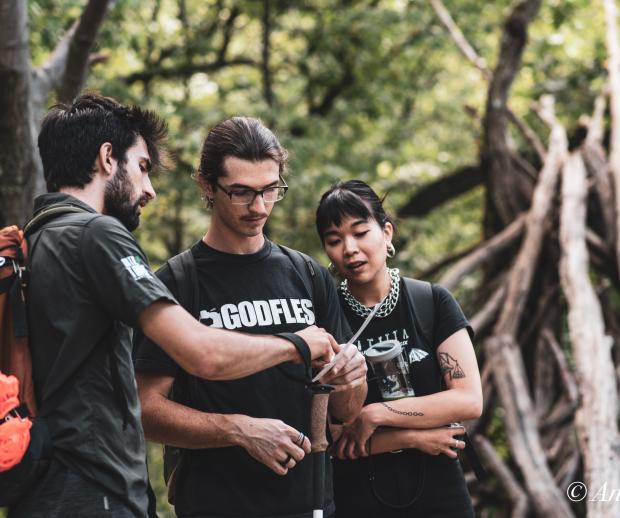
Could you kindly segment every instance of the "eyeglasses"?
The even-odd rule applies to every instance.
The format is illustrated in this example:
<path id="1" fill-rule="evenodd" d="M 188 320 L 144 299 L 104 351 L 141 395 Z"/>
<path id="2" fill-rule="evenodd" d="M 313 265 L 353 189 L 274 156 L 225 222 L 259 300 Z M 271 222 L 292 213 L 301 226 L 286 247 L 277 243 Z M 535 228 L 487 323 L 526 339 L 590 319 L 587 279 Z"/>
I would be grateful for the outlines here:
<path id="1" fill-rule="evenodd" d="M 283 185 L 272 186 L 259 190 L 248 188 L 236 188 L 228 190 L 216 182 L 216 184 L 223 192 L 229 196 L 232 204 L 241 205 L 251 205 L 259 194 L 265 203 L 274 203 L 283 199 L 289 187 L 280 175 L 279 180 Z"/>

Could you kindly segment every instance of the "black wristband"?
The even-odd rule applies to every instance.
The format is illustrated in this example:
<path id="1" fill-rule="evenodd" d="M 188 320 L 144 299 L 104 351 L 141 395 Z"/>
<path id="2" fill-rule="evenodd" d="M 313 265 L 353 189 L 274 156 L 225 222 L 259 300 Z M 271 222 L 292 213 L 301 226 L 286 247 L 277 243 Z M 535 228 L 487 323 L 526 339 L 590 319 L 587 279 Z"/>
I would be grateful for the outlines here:
<path id="1" fill-rule="evenodd" d="M 307 368 L 311 368 L 311 353 L 308 345 L 302 337 L 297 334 L 288 332 L 285 332 L 274 335 L 283 338 L 291 342 L 295 347 L 299 353 L 303 361 Z"/>

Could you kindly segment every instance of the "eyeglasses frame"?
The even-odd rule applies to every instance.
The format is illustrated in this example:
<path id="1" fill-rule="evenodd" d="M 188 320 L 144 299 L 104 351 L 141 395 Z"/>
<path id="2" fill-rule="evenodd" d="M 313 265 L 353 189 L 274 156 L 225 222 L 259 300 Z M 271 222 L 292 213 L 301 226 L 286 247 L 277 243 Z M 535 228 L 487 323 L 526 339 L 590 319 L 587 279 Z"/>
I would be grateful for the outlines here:
<path id="1" fill-rule="evenodd" d="M 279 184 L 275 186 L 267 187 L 263 189 L 258 190 L 247 187 L 243 187 L 243 190 L 248 191 L 253 193 L 253 196 L 250 202 L 246 203 L 236 203 L 232 201 L 232 197 L 233 193 L 229 191 L 224 187 L 220 185 L 218 181 L 215 182 L 215 185 L 219 188 L 230 198 L 231 204 L 240 205 L 251 205 L 259 194 L 263 198 L 263 203 L 275 203 L 282 200 L 287 192 L 289 187 L 280 174 L 279 176 L 279 180 L 283 185 Z M 264 200 L 264 192 L 274 188 L 283 188 L 284 192 L 283 197 L 277 200 L 270 202 Z"/>

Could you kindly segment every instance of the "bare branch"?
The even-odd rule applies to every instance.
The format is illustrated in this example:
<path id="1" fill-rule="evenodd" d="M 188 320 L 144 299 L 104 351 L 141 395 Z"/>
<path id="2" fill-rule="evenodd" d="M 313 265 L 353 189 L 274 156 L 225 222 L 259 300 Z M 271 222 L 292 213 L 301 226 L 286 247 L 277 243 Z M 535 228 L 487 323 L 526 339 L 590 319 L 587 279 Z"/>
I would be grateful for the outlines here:
<path id="1" fill-rule="evenodd" d="M 259 65 L 252 59 L 238 58 L 220 62 L 218 61 L 206 63 L 186 63 L 174 66 L 164 67 L 160 66 L 151 68 L 143 71 L 133 73 L 119 79 L 128 85 L 138 82 L 149 81 L 155 77 L 167 79 L 168 78 L 185 78 L 190 77 L 194 74 L 200 72 L 208 73 L 235 66 L 247 66 L 254 67 Z"/>
<path id="2" fill-rule="evenodd" d="M 482 458 L 486 467 L 495 475 L 512 503 L 513 507 L 511 514 L 511 518 L 526 518 L 528 511 L 528 499 L 527 495 L 497 452 L 489 440 L 477 434 L 473 439 L 476 445 L 476 449 Z"/>
<path id="3" fill-rule="evenodd" d="M 492 80 L 493 75 L 487 66 L 485 61 L 476 51 L 467 40 L 447 9 L 441 0 L 429 0 L 437 15 L 448 31 L 450 35 L 463 55 L 479 70 L 488 81 Z M 507 107 L 507 113 L 510 119 L 521 132 L 539 156 L 541 162 L 544 161 L 546 150 L 537 135 L 528 124 Z"/>
<path id="4" fill-rule="evenodd" d="M 263 90 L 263 96 L 267 105 L 272 109 L 273 103 L 273 97 L 272 80 L 270 66 L 270 54 L 271 48 L 270 44 L 271 28 L 271 12 L 270 8 L 271 4 L 271 0 L 263 0 L 262 34 L 262 67 Z"/>
<path id="5" fill-rule="evenodd" d="M 413 277 L 423 279 L 430 277 L 447 266 L 467 256 L 482 246 L 483 242 L 479 242 L 467 248 L 444 257 L 424 270 L 414 273 Z"/>
<path id="6" fill-rule="evenodd" d="M 477 335 L 482 335 L 493 322 L 501 307 L 501 303 L 506 293 L 506 289 L 503 282 L 493 293 L 481 309 L 470 319 L 470 323 Z"/>
<path id="7" fill-rule="evenodd" d="M 569 401 L 573 404 L 577 403 L 578 398 L 577 385 L 573 374 L 569 366 L 565 356 L 553 332 L 548 328 L 544 328 L 541 335 L 545 342 L 548 346 L 552 353 L 559 370 L 561 379 L 567 394 Z"/>
<path id="8" fill-rule="evenodd" d="M 602 143 L 604 130 L 605 96 L 602 94 L 596 97 L 594 111 L 589 123 L 587 135 L 582 147 L 583 157 L 588 171 L 594 180 L 594 188 L 598 198 L 600 211 L 604 222 L 604 236 L 609 244 L 610 249 L 615 251 L 616 235 L 616 209 L 614 199 L 614 193 L 613 176 Z"/>
<path id="9" fill-rule="evenodd" d="M 110 0 L 89 0 L 82 13 L 81 17 L 73 23 L 69 30 L 65 33 L 47 60 L 35 73 L 33 88 L 33 102 L 41 110 L 49 94 L 53 89 L 59 87 L 59 101 L 69 101 L 74 98 L 82 87 L 90 61 L 90 52 L 110 4 Z"/>
<path id="10" fill-rule="evenodd" d="M 43 65 L 34 71 L 32 89 L 33 103 L 37 111 L 43 110 L 46 101 L 51 91 L 59 85 L 66 67 L 70 46 L 80 21 L 77 19 L 65 33 Z"/>
<path id="11" fill-rule="evenodd" d="M 586 171 L 580 152 L 574 152 L 563 167 L 562 202 L 560 226 L 560 237 L 562 252 L 560 268 L 562 285 L 569 309 L 568 316 L 568 326 L 575 362 L 580 400 L 576 415 L 576 429 L 581 451 L 583 455 L 585 480 L 589 487 L 602 487 L 605 483 L 612 487 L 620 487 L 620 472 L 617 468 L 620 463 L 620 436 L 617 420 L 618 397 L 611 351 L 612 339 L 606 335 L 601 305 L 589 279 L 588 254 L 585 241 L 586 227 Z M 605 515 L 605 502 L 595 499 L 587 499 L 588 516 Z"/>
<path id="12" fill-rule="evenodd" d="M 544 225 L 550 211 L 559 173 L 567 151 L 567 138 L 564 128 L 556 121 L 553 109 L 553 100 L 550 96 L 543 100 L 540 116 L 545 118 L 551 126 L 551 134 L 548 155 L 542 170 L 534 193 L 531 207 L 527 214 L 526 225 L 526 233 L 518 257 L 511 271 L 505 305 L 496 328 L 496 334 L 502 334 L 515 335 L 521 316 L 524 304 L 530 289 L 530 285 L 541 248 L 544 235 Z"/>
<path id="13" fill-rule="evenodd" d="M 352 85 L 354 79 L 353 70 L 353 66 L 349 58 L 345 58 L 345 56 L 340 56 L 341 58 L 342 69 L 340 79 L 329 87 L 321 100 L 318 104 L 312 104 L 309 108 L 309 113 L 312 115 L 317 115 L 321 116 L 325 115 L 331 110 L 336 99 L 347 89 Z"/>
<path id="14" fill-rule="evenodd" d="M 546 158 L 546 149 L 538 136 L 532 128 L 520 117 L 509 108 L 508 109 L 507 114 L 509 118 L 522 134 L 536 152 L 542 163 Z"/>
<path id="15" fill-rule="evenodd" d="M 564 496 L 558 489 L 548 466 L 538 431 L 538 425 L 533 404 L 530 397 L 525 368 L 519 347 L 513 337 L 508 334 L 497 334 L 484 341 L 487 361 L 492 362 L 494 380 L 505 415 L 506 433 L 513 456 L 522 473 L 527 474 L 524 478 L 528 493 L 536 510 L 537 515 L 556 518 L 565 518 L 573 516 Z"/>
<path id="16" fill-rule="evenodd" d="M 81 16 L 70 45 L 66 65 L 58 94 L 59 100 L 67 102 L 72 100 L 79 92 L 84 84 L 91 51 L 110 4 L 110 0 L 89 0 Z"/>
<path id="17" fill-rule="evenodd" d="M 222 44 L 218 52 L 217 62 L 222 62 L 226 61 L 226 55 L 232 39 L 232 35 L 234 27 L 235 21 L 240 13 L 239 8 L 235 6 L 231 11 L 229 16 L 227 19 L 223 29 L 223 37 Z"/>
<path id="18" fill-rule="evenodd" d="M 484 123 L 484 137 L 481 152 L 481 164 L 486 175 L 489 199 L 489 210 L 492 216 L 496 216 L 502 226 L 506 226 L 529 204 L 531 197 L 531 184 L 518 177 L 513 166 L 510 148 L 507 137 L 507 101 L 511 86 L 519 69 L 524 48 L 527 41 L 527 32 L 529 24 L 537 14 L 542 0 L 522 0 L 514 8 L 505 23 L 498 60 L 489 86 Z"/>
<path id="19" fill-rule="evenodd" d="M 602 93 L 595 98 L 594 110 L 588 126 L 588 132 L 585 141 L 587 145 L 593 145 L 595 144 L 602 145 L 604 133 L 604 118 L 606 107 L 606 95 Z"/>
<path id="20" fill-rule="evenodd" d="M 453 289 L 464 276 L 496 257 L 500 253 L 508 248 L 516 242 L 522 234 L 525 226 L 526 216 L 523 214 L 502 231 L 486 241 L 479 246 L 470 254 L 462 259 L 440 278 L 439 283 L 449 289 Z"/>
<path id="21" fill-rule="evenodd" d="M 485 61 L 475 50 L 469 43 L 458 26 L 454 21 L 450 13 L 446 8 L 441 0 L 429 0 L 435 12 L 448 31 L 450 35 L 457 45 L 459 49 L 466 58 L 471 61 L 478 70 L 484 75 L 487 80 L 491 80 L 492 76 L 492 72 L 488 68 Z"/>
<path id="22" fill-rule="evenodd" d="M 615 188 L 615 202 L 616 214 L 620 214 L 620 40 L 618 36 L 618 14 L 615 0 L 603 0 L 607 29 L 606 33 L 608 56 L 608 68 L 610 95 L 611 129 L 610 153 L 609 162 Z M 618 266 L 620 272 L 620 236 L 616 235 L 616 258 Z M 616 225 L 616 233 L 620 232 L 620 225 Z"/>
<path id="23" fill-rule="evenodd" d="M 481 184 L 483 179 L 480 167 L 471 165 L 463 167 L 428 184 L 421 187 L 398 212 L 398 217 L 405 217 L 409 216 L 420 217 L 425 215 L 435 208 L 444 203 L 455 198 Z"/>

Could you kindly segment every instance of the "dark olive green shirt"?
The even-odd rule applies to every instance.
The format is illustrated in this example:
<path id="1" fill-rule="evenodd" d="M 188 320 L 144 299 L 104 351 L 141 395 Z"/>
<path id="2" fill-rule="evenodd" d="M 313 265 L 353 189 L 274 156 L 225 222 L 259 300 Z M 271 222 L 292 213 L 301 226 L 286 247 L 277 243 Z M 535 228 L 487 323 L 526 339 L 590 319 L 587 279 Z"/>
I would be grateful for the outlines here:
<path id="1" fill-rule="evenodd" d="M 85 208 L 88 212 L 56 216 L 29 236 L 31 277 L 29 287 L 28 312 L 35 388 L 41 413 L 47 416 L 53 440 L 55 457 L 68 467 L 125 501 L 140 516 L 146 515 L 147 504 L 146 485 L 145 446 L 131 355 L 131 327 L 136 326 L 140 315 L 147 306 L 160 299 L 176 302 L 166 287 L 151 273 L 144 254 L 129 231 L 115 218 L 99 214 L 87 205 L 66 194 L 52 192 L 35 199 L 35 213 L 53 203 L 70 203 Z"/>

